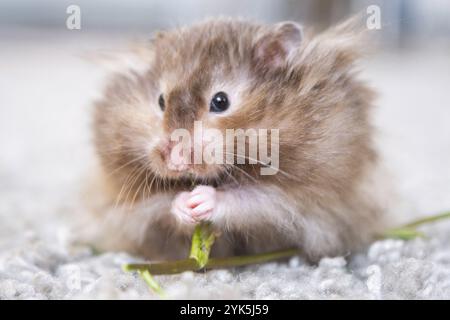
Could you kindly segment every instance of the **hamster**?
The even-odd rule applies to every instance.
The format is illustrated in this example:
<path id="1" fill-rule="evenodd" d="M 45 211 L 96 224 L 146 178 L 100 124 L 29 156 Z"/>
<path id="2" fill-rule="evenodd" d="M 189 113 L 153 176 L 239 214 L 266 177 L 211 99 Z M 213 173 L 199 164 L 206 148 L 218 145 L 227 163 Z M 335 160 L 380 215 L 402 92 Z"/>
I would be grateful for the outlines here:
<path id="1" fill-rule="evenodd" d="M 95 225 L 96 241 L 104 247 L 131 251 L 150 259 L 186 258 L 194 225 L 202 221 L 209 221 L 221 234 L 211 253 L 216 256 L 262 252 L 295 246 L 304 257 L 313 261 L 325 256 L 348 254 L 370 241 L 385 225 L 382 188 L 377 182 L 378 157 L 373 142 L 373 129 L 369 119 L 375 94 L 359 77 L 355 65 L 360 53 L 358 33 L 353 32 L 354 22 L 347 22 L 315 35 L 306 35 L 299 24 L 290 21 L 269 25 L 234 19 L 219 18 L 172 30 L 158 32 L 138 50 L 142 68 L 113 73 L 101 98 L 94 104 L 94 141 L 100 164 L 99 179 L 92 191 L 102 199 L 97 205 L 95 217 L 100 222 Z M 225 135 L 226 129 L 278 129 L 278 140 L 271 148 L 278 149 L 279 163 L 274 174 L 261 175 L 261 168 L 271 168 L 272 163 L 259 161 L 228 164 L 193 163 L 193 149 L 188 148 L 177 154 L 173 152 L 175 145 L 170 137 L 174 130 L 183 129 L 193 135 L 196 121 Z M 201 136 L 195 147 L 206 148 L 205 137 Z"/>

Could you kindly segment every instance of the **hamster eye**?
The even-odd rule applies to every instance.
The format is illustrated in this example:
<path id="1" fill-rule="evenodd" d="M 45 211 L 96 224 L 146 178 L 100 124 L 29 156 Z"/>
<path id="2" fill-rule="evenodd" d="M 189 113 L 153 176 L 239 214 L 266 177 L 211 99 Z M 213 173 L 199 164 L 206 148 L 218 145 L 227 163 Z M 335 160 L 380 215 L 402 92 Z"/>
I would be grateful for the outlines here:
<path id="1" fill-rule="evenodd" d="M 165 101 L 163 95 L 161 94 L 158 99 L 158 103 L 162 111 L 164 111 L 165 107 Z"/>
<path id="2" fill-rule="evenodd" d="M 222 92 L 217 92 L 213 97 L 210 103 L 210 111 L 218 113 L 227 110 L 230 104 L 226 93 Z"/>

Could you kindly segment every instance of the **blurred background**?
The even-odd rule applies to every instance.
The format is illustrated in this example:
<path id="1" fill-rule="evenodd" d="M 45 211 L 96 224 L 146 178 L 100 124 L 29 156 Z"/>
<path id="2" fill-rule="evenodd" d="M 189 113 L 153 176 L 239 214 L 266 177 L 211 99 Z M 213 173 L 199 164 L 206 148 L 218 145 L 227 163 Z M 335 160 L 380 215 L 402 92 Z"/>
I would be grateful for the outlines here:
<path id="1" fill-rule="evenodd" d="M 0 20 L 2 29 L 24 28 L 61 30 L 65 29 L 66 10 L 69 5 L 78 5 L 82 11 L 82 32 L 103 32 L 108 33 L 139 32 L 148 33 L 154 29 L 172 27 L 193 22 L 205 17 L 223 15 L 245 17 L 270 22 L 285 20 L 293 20 L 300 21 L 309 26 L 313 25 L 318 29 L 324 28 L 357 12 L 365 12 L 368 6 L 377 5 L 381 9 L 383 26 L 382 38 L 385 42 L 397 47 L 405 45 L 421 45 L 425 42 L 445 41 L 450 33 L 450 4 L 445 0 L 313 0 L 241 0 L 219 1 L 197 0 L 178 1 L 136 0 L 125 1 L 115 0 L 86 0 L 70 1 L 41 0 L 37 1 L 29 0 L 2 0 L 0 7 Z"/>
<path id="2" fill-rule="evenodd" d="M 54 220 L 77 207 L 77 193 L 91 164 L 95 162 L 90 141 L 90 105 L 92 100 L 99 96 L 106 71 L 82 58 L 86 53 L 102 50 L 121 50 L 131 39 L 148 37 L 154 30 L 184 25 L 206 17 L 219 15 L 245 17 L 268 23 L 290 19 L 321 30 L 358 12 L 365 12 L 369 5 L 379 5 L 381 16 L 381 29 L 373 30 L 379 40 L 376 53 L 362 62 L 365 70 L 362 74 L 380 93 L 374 121 L 379 129 L 379 145 L 387 165 L 393 173 L 404 204 L 402 212 L 410 216 L 432 213 L 450 208 L 450 66 L 450 0 L 388 0 L 384 1 L 322 0 L 229 0 L 225 1 L 197 0 L 179 1 L 131 0 L 127 1 L 113 0 L 57 0 L 1 0 L 0 6 L 0 248 L 9 246 L 12 240 L 21 242 L 25 230 L 32 232 L 40 228 L 51 228 Z M 70 30 L 66 27 L 67 9 L 71 5 L 78 5 L 81 10 L 81 30 Z"/>

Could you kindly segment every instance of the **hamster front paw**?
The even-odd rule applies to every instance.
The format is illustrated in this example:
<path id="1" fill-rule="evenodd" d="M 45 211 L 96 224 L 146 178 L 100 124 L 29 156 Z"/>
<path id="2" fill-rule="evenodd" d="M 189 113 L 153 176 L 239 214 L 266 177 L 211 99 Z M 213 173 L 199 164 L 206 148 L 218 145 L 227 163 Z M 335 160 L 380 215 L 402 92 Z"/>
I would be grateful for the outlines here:
<path id="1" fill-rule="evenodd" d="M 216 192 L 215 188 L 208 186 L 200 185 L 190 192 L 182 192 L 178 194 L 172 203 L 171 212 L 180 220 L 185 223 L 193 224 L 201 221 L 210 219 L 216 205 Z"/>
<path id="2" fill-rule="evenodd" d="M 192 215 L 197 221 L 210 219 L 216 205 L 216 192 L 215 188 L 209 186 L 201 185 L 195 188 L 190 194 L 187 204 L 192 210 Z"/>

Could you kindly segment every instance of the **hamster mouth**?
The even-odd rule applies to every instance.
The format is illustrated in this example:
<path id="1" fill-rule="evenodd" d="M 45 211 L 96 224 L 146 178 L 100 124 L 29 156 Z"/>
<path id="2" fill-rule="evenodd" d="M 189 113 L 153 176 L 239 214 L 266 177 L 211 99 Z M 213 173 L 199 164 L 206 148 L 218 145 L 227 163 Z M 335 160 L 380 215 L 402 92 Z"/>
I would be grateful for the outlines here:
<path id="1" fill-rule="evenodd" d="M 226 174 L 218 174 L 215 176 L 210 176 L 200 175 L 192 171 L 185 171 L 181 172 L 177 172 L 175 177 L 171 175 L 169 176 L 162 176 L 160 177 L 169 181 L 175 185 L 179 185 L 184 186 L 189 189 L 191 189 L 199 185 L 207 185 L 217 187 L 223 184 L 228 180 Z"/>
<path id="2" fill-rule="evenodd" d="M 209 169 L 204 166 L 198 165 L 189 165 L 182 168 L 178 168 L 174 170 L 167 166 L 167 175 L 176 179 L 203 180 L 213 180 L 221 176 L 220 170 Z"/>
<path id="3" fill-rule="evenodd" d="M 180 184 L 194 187 L 201 184 L 204 185 L 218 186 L 222 184 L 229 183 L 232 178 L 227 166 L 222 165 L 204 164 L 195 164 L 191 153 L 189 157 L 179 157 L 170 150 L 167 145 L 161 144 L 163 145 L 153 151 L 153 172 L 159 177 L 176 185 Z"/>
<path id="4" fill-rule="evenodd" d="M 208 181 L 213 180 L 221 175 L 221 171 L 223 171 L 220 167 L 203 164 L 194 164 L 193 153 L 186 157 L 178 156 L 177 154 L 166 149 L 158 149 L 158 160 L 157 171 L 161 177 L 175 180 L 182 179 L 191 181 L 194 180 Z"/>

